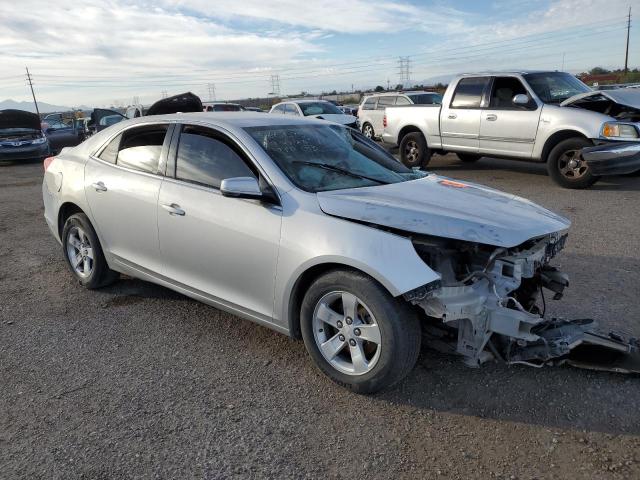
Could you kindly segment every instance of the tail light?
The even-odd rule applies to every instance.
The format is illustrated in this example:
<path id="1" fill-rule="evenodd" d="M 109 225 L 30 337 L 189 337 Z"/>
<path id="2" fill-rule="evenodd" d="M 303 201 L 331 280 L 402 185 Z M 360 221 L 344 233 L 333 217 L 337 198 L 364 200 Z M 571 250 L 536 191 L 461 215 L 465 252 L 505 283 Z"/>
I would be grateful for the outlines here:
<path id="1" fill-rule="evenodd" d="M 49 166 L 53 161 L 55 158 L 54 156 L 50 156 L 45 158 L 43 164 L 45 172 L 46 172 Z"/>
<path id="2" fill-rule="evenodd" d="M 386 113 L 383 118 L 383 127 L 386 128 L 387 126 L 387 118 Z"/>

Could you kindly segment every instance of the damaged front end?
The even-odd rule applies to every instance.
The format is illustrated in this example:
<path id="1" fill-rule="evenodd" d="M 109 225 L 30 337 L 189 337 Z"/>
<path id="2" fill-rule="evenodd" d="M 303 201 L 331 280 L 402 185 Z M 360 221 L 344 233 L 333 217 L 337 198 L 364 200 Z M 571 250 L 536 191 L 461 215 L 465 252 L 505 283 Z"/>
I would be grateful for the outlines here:
<path id="1" fill-rule="evenodd" d="M 422 309 L 430 319 L 425 328 L 427 342 L 437 349 L 461 355 L 468 366 L 477 367 L 489 360 L 495 359 L 508 364 L 523 364 L 536 367 L 566 363 L 579 367 L 640 374 L 640 345 L 636 339 L 626 339 L 615 333 L 599 333 L 593 320 L 545 319 L 546 302 L 545 289 L 556 300 L 562 297 L 564 289 L 569 286 L 569 276 L 550 265 L 551 260 L 564 246 L 567 234 L 554 233 L 530 240 L 513 248 L 495 247 L 476 243 L 424 236 L 412 237 L 416 250 L 425 263 L 441 275 L 441 280 L 404 294 L 406 300 Z"/>

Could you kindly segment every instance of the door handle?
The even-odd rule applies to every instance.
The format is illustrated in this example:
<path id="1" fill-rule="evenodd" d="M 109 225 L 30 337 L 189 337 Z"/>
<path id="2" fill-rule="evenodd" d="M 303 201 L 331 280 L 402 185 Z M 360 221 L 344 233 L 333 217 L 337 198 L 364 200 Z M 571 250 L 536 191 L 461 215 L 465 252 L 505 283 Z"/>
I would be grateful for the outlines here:
<path id="1" fill-rule="evenodd" d="M 450 119 L 456 119 L 457 117 L 457 115 L 455 114 L 449 114 L 448 117 Z"/>
<path id="2" fill-rule="evenodd" d="M 490 121 L 494 121 L 498 119 L 497 115 L 493 114 L 489 114 L 486 116 L 486 120 Z"/>
<path id="3" fill-rule="evenodd" d="M 105 185 L 102 181 L 98 181 L 100 182 L 94 183 L 91 185 L 95 190 L 99 192 L 103 192 L 107 191 L 107 187 Z"/>
<path id="4" fill-rule="evenodd" d="M 178 205 L 174 203 L 168 205 L 166 204 L 162 204 L 162 208 L 166 210 L 171 215 L 185 216 L 185 211 L 181 209 L 179 205 Z"/>

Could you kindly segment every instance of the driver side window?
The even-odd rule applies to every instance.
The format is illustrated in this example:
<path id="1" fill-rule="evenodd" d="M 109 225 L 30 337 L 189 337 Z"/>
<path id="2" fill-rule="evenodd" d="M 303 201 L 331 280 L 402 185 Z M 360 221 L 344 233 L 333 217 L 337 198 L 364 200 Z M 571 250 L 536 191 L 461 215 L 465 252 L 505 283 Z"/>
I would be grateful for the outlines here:
<path id="1" fill-rule="evenodd" d="M 524 108 L 530 108 L 532 102 L 530 98 L 530 106 L 513 104 L 513 98 L 517 95 L 521 94 L 529 96 L 526 89 L 520 80 L 514 77 L 495 77 L 491 93 L 489 108 L 492 109 L 506 109 L 521 110 Z"/>

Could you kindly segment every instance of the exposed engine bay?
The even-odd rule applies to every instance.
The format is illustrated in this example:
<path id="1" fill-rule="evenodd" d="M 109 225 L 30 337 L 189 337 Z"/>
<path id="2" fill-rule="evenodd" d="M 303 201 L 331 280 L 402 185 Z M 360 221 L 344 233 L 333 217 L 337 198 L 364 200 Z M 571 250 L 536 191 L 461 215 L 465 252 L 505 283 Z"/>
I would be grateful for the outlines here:
<path id="1" fill-rule="evenodd" d="M 566 363 L 576 366 L 629 373 L 640 373 L 640 343 L 635 339 L 625 339 L 620 335 L 612 332 L 604 334 L 596 331 L 595 321 L 590 319 L 568 320 L 545 317 L 546 303 L 545 290 L 549 292 L 550 299 L 559 300 L 569 285 L 569 276 L 550 265 L 550 261 L 563 248 L 567 238 L 566 234 L 553 233 L 524 243 L 514 248 L 495 247 L 476 243 L 423 236 L 412 237 L 416 250 L 425 263 L 441 274 L 441 280 L 404 294 L 405 299 L 423 310 L 429 319 L 425 331 L 429 344 L 437 349 L 461 355 L 467 365 L 474 367 L 493 359 L 509 364 L 524 364 L 535 367 Z"/>
<path id="2" fill-rule="evenodd" d="M 620 121 L 635 122 L 640 121 L 640 92 L 636 89 L 616 89 L 612 90 L 593 91 L 574 96 L 561 103 L 562 106 L 581 108 L 610 116 Z"/>

